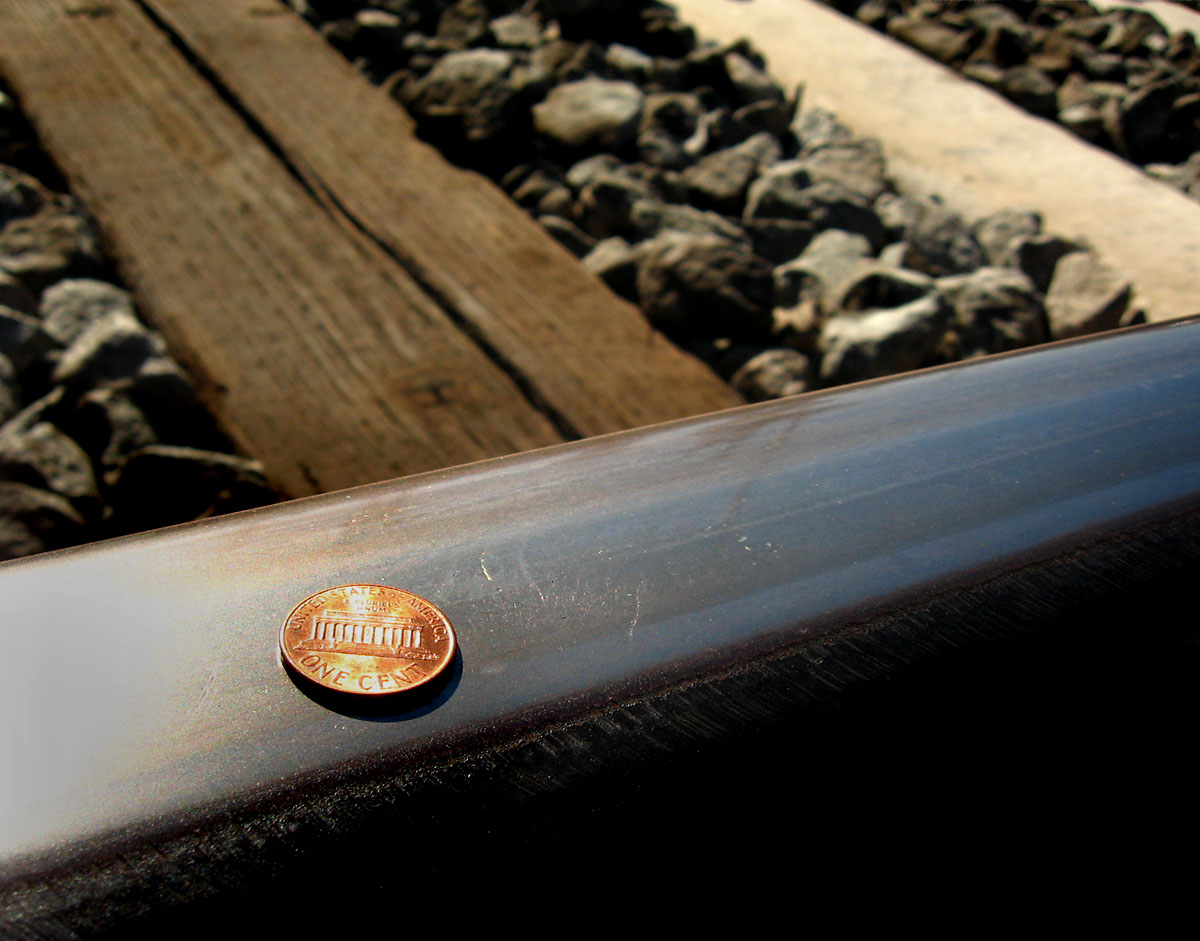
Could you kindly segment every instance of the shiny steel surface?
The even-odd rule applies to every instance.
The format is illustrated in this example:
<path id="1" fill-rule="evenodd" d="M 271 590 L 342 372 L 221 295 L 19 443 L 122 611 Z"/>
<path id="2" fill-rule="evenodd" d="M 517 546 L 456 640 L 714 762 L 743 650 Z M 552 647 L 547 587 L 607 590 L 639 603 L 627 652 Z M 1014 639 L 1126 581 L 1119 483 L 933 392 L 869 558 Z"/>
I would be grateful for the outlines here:
<path id="1" fill-rule="evenodd" d="M 288 616 L 280 630 L 280 648 L 286 662 L 299 674 L 301 682 L 313 682 L 325 688 L 350 695 L 385 695 L 414 690 L 439 676 L 453 660 L 456 648 L 453 628 L 443 612 L 427 600 L 397 588 L 375 585 L 350 585 L 326 589 L 303 600 Z"/>
<path id="2" fill-rule="evenodd" d="M 1198 503 L 1200 492 L 1200 325 L 1181 321 L 575 443 L 1 565 L 0 604 L 5 668 L 0 745 L 0 859 L 18 867 L 25 853 L 69 853 L 106 833 L 150 832 L 198 809 L 383 754 L 403 760 L 473 731 L 499 735 L 506 728 L 733 664 L 885 608 L 916 592 L 959 584 Z M 388 716 L 333 709 L 293 686 L 279 659 L 279 627 L 300 597 L 344 584 L 399 585 L 444 607 L 454 621 L 462 656 L 448 682 L 431 697 Z"/>

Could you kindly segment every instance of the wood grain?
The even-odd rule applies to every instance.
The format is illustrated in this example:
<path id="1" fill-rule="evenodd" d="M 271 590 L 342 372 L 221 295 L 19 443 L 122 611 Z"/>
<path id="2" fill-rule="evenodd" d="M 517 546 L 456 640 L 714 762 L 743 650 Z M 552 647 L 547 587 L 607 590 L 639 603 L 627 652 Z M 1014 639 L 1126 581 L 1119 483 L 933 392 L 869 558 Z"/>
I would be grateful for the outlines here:
<path id="1" fill-rule="evenodd" d="M 330 490 L 553 443 L 561 438 L 555 427 L 386 252 L 316 201 L 135 4 L 124 0 L 83 5 L 77 0 L 6 0 L 0 7 L 0 62 L 46 144 L 100 222 L 111 251 L 148 319 L 199 379 L 202 395 L 239 447 L 263 460 L 272 479 L 292 496 Z M 322 81 L 296 61 L 296 81 L 305 75 L 310 92 Z M 330 156 L 330 160 L 354 160 L 353 152 Z"/>
<path id="2" fill-rule="evenodd" d="M 617 298 L 487 179 L 452 166 L 413 134 L 411 121 L 399 105 L 368 83 L 306 24 L 276 0 L 143 0 L 221 80 L 241 105 L 260 123 L 315 190 L 328 193 L 348 214 L 390 250 L 492 350 L 522 376 L 535 397 L 579 434 L 591 435 L 719 409 L 742 401 L 703 364 L 679 350 L 650 328 L 638 309 Z"/>

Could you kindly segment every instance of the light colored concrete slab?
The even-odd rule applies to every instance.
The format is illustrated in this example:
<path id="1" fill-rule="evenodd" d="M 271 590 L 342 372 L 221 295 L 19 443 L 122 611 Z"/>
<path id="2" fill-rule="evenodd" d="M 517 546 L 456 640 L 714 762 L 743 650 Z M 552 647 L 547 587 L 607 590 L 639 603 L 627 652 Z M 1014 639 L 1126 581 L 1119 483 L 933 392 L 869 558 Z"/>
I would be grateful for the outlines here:
<path id="1" fill-rule="evenodd" d="M 1069 237 L 1085 237 L 1105 260 L 1123 270 L 1135 283 L 1138 303 L 1155 322 L 1200 312 L 1200 205 L 1111 154 L 1087 144 L 1054 123 L 1033 117 L 981 86 L 813 0 L 673 0 L 684 20 L 694 24 L 703 37 L 725 40 L 747 35 L 768 58 L 772 73 L 787 86 L 805 83 L 804 107 L 827 106 L 859 134 L 877 137 L 884 144 L 893 178 L 908 191 L 940 194 L 948 205 L 971 219 L 1010 206 L 1041 211 L 1047 230 Z"/>

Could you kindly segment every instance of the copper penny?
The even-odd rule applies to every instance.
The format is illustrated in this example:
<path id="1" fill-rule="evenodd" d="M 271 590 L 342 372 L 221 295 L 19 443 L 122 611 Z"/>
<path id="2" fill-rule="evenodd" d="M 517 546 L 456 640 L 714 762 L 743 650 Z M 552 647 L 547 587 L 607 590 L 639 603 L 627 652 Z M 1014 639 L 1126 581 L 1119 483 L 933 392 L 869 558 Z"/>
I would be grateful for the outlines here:
<path id="1" fill-rule="evenodd" d="M 416 595 L 397 588 L 374 585 L 347 585 L 321 591 L 303 600 L 285 620 L 279 638 L 284 659 L 301 675 L 329 689 L 361 695 L 389 694 L 411 689 L 432 680 L 448 666 L 455 654 L 456 638 L 449 620 L 435 605 Z"/>

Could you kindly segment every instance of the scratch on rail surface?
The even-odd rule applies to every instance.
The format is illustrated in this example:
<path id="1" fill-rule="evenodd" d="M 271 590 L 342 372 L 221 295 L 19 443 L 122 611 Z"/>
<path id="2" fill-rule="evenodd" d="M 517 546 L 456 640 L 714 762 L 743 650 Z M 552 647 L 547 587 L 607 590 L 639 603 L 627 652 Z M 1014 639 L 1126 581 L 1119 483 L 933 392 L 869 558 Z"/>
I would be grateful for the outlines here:
<path id="1" fill-rule="evenodd" d="M 484 557 L 487 553 L 481 553 L 480 563 L 482 571 L 489 582 L 494 580 L 490 574 L 484 562 Z"/>
<path id="2" fill-rule="evenodd" d="M 211 671 L 202 689 L 199 697 L 191 710 L 191 715 L 194 716 L 199 713 L 208 697 L 214 685 L 217 674 Z"/>
<path id="3" fill-rule="evenodd" d="M 628 635 L 631 639 L 634 635 L 634 631 L 640 619 L 640 587 L 635 590 L 635 611 L 633 619 L 628 630 Z"/>

